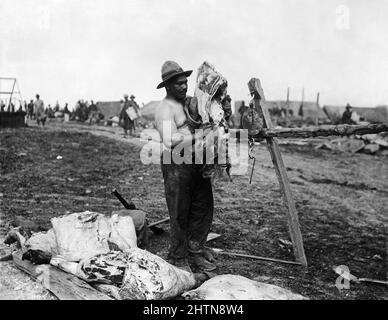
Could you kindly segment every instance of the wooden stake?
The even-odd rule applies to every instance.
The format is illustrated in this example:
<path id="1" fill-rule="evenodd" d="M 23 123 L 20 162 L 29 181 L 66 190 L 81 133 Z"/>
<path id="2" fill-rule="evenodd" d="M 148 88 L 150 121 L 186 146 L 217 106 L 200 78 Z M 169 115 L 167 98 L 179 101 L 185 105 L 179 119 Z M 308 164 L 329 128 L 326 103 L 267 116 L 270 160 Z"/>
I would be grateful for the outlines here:
<path id="1" fill-rule="evenodd" d="M 284 201 L 288 209 L 287 214 L 289 230 L 290 235 L 293 245 L 294 253 L 296 260 L 306 267 L 307 267 L 307 261 L 304 250 L 302 235 L 300 229 L 298 217 L 294 201 L 292 195 L 290 185 L 278 144 L 275 138 L 266 138 L 267 144 L 275 169 L 283 196 Z M 255 107 L 263 113 L 264 126 L 271 129 L 273 126 L 268 110 L 260 105 L 260 101 L 263 97 L 262 90 L 259 79 L 253 78 L 248 83 L 249 89 L 254 98 L 253 100 Z"/>
<path id="2" fill-rule="evenodd" d="M 301 263 L 299 262 L 289 261 L 272 258 L 270 258 L 259 256 L 251 255 L 240 253 L 238 253 L 228 252 L 221 249 L 215 248 L 210 248 L 216 253 L 222 255 L 234 256 L 238 257 L 249 258 L 259 260 L 274 262 L 285 263 L 283 264 L 301 265 Z"/>
<path id="3" fill-rule="evenodd" d="M 170 217 L 167 217 L 163 219 L 149 224 L 148 227 L 151 228 L 160 224 L 162 224 L 169 221 L 170 219 Z"/>

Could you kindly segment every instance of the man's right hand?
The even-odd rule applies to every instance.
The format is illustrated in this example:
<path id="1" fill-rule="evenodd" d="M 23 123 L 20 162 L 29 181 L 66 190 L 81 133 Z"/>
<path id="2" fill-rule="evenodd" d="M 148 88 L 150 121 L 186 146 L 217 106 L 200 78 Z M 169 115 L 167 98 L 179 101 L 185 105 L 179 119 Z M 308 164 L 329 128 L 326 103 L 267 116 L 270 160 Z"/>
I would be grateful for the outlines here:
<path id="1" fill-rule="evenodd" d="M 188 109 L 189 113 L 191 117 L 194 121 L 198 121 L 200 120 L 200 116 L 198 110 L 198 101 L 196 97 L 187 97 L 186 101 L 186 105 Z"/>

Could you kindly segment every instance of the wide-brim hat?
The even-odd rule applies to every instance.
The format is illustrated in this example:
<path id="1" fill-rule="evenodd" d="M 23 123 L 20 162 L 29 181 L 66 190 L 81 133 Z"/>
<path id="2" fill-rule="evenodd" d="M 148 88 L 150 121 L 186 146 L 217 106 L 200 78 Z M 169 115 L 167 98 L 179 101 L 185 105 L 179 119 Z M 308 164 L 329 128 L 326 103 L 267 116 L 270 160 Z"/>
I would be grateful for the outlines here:
<path id="1" fill-rule="evenodd" d="M 135 99 L 136 98 L 132 93 L 130 97 L 132 100 L 132 98 Z"/>
<path id="2" fill-rule="evenodd" d="M 184 71 L 176 62 L 172 61 L 166 61 L 163 65 L 161 71 L 162 75 L 162 79 L 163 81 L 157 86 L 157 90 L 165 86 L 166 82 L 177 76 L 182 75 L 186 75 L 184 76 L 188 77 L 192 74 L 193 70 L 190 70 Z"/>

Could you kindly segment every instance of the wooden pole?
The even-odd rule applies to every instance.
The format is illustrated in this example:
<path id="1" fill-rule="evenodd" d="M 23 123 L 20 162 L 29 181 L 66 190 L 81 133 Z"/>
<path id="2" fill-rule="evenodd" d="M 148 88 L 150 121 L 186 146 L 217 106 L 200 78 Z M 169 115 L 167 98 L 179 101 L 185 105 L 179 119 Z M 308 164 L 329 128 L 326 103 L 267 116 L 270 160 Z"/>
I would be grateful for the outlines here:
<path id="1" fill-rule="evenodd" d="M 317 108 L 320 108 L 319 103 L 319 98 L 320 94 L 321 93 L 317 92 L 316 105 Z M 319 123 L 318 114 L 315 114 L 315 125 L 317 126 Z"/>
<path id="2" fill-rule="evenodd" d="M 288 209 L 287 213 L 289 232 L 293 245 L 294 253 L 296 260 L 302 264 L 302 266 L 307 267 L 307 261 L 304 250 L 302 235 L 300 229 L 298 217 L 294 201 L 292 195 L 290 185 L 278 144 L 275 138 L 270 137 L 266 138 L 267 144 L 278 179 L 283 196 L 284 201 Z M 260 99 L 264 100 L 263 97 L 262 90 L 259 79 L 253 78 L 248 83 L 249 89 L 254 98 L 253 99 L 254 104 L 257 109 L 262 111 L 264 123 L 264 126 L 270 129 L 272 128 L 272 122 L 269 114 L 267 108 L 260 105 Z"/>
<path id="3" fill-rule="evenodd" d="M 354 125 L 327 125 L 315 126 L 299 128 L 281 128 L 277 129 L 269 128 L 264 128 L 256 135 L 253 138 L 258 140 L 266 138 L 309 138 L 316 137 L 339 136 L 347 136 L 357 134 L 357 135 L 370 134 L 384 132 L 388 132 L 388 124 L 380 123 L 382 124 Z"/>
<path id="4" fill-rule="evenodd" d="M 286 110 L 285 121 L 286 119 L 286 124 L 288 127 L 289 123 L 288 119 L 289 113 L 289 97 L 290 89 L 288 86 L 287 91 Z"/>
<path id="5" fill-rule="evenodd" d="M 301 110 L 301 118 L 303 121 L 304 115 L 304 109 L 303 111 L 304 107 L 304 88 L 302 88 L 302 99 L 300 108 Z"/>
<path id="6" fill-rule="evenodd" d="M 11 101 L 12 101 L 12 97 L 14 90 L 16 82 L 16 79 L 14 79 L 13 88 L 12 86 L 12 91 L 11 91 L 9 100 L 8 109 L 10 109 Z"/>

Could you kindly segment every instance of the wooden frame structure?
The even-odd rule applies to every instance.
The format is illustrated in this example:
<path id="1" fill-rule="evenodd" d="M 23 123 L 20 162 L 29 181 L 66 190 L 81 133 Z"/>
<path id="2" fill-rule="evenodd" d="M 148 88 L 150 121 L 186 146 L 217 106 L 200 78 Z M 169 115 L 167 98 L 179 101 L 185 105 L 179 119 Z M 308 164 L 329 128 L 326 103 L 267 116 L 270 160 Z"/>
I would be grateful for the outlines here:
<path id="1" fill-rule="evenodd" d="M 276 138 L 270 137 L 266 138 L 268 148 L 272 159 L 283 197 L 283 199 L 288 209 L 287 213 L 289 231 L 293 245 L 294 253 L 296 259 L 302 266 L 307 267 L 307 261 L 304 250 L 302 234 L 301 234 L 297 211 L 296 210 L 295 203 L 292 196 L 291 189 L 284 164 Z M 264 98 L 259 79 L 253 78 L 249 81 L 248 86 L 253 98 L 254 107 L 262 113 L 264 127 L 269 129 L 273 128 L 270 116 L 268 110 L 260 105 L 260 100 Z"/>
<path id="2" fill-rule="evenodd" d="M 26 113 L 23 109 L 21 111 L 17 111 L 16 108 L 11 108 L 12 100 L 15 95 L 19 95 L 20 106 L 22 106 L 22 101 L 23 101 L 19 86 L 16 78 L 0 77 L 0 98 L 2 101 L 3 95 L 7 96 L 6 100 L 8 100 L 7 104 L 3 105 L 8 107 L 5 111 L 0 109 L 0 128 L 5 127 L 22 127 L 26 125 L 25 121 L 25 117 Z M 2 91 L 1 85 L 3 81 L 12 81 L 9 91 Z"/>
<path id="3" fill-rule="evenodd" d="M 248 87 L 253 98 L 253 107 L 262 115 L 263 127 L 258 133 L 250 137 L 254 140 L 260 140 L 265 139 L 269 150 L 276 173 L 278 179 L 284 202 L 287 208 L 287 217 L 290 236 L 292 241 L 294 254 L 297 262 L 307 268 L 307 260 L 304 249 L 303 240 L 298 217 L 287 174 L 278 144 L 276 138 L 307 138 L 321 136 L 346 136 L 354 134 L 366 134 L 384 132 L 388 132 L 388 124 L 351 125 L 326 125 L 304 128 L 288 128 L 274 129 L 271 120 L 268 110 L 263 106 L 261 106 L 260 101 L 265 99 L 259 78 L 252 78 L 248 83 Z"/>
<path id="4" fill-rule="evenodd" d="M 0 85 L 1 83 L 1 81 L 13 81 L 12 87 L 11 91 L 1 91 L 1 85 L 0 86 L 0 97 L 1 99 L 1 95 L 9 95 L 8 104 L 8 108 L 9 108 L 12 102 L 12 99 L 13 95 L 18 94 L 20 98 L 21 102 L 22 100 L 22 98 L 19 86 L 16 78 L 8 77 L 0 77 Z M 14 89 L 18 88 L 17 89 L 17 90 Z"/>

